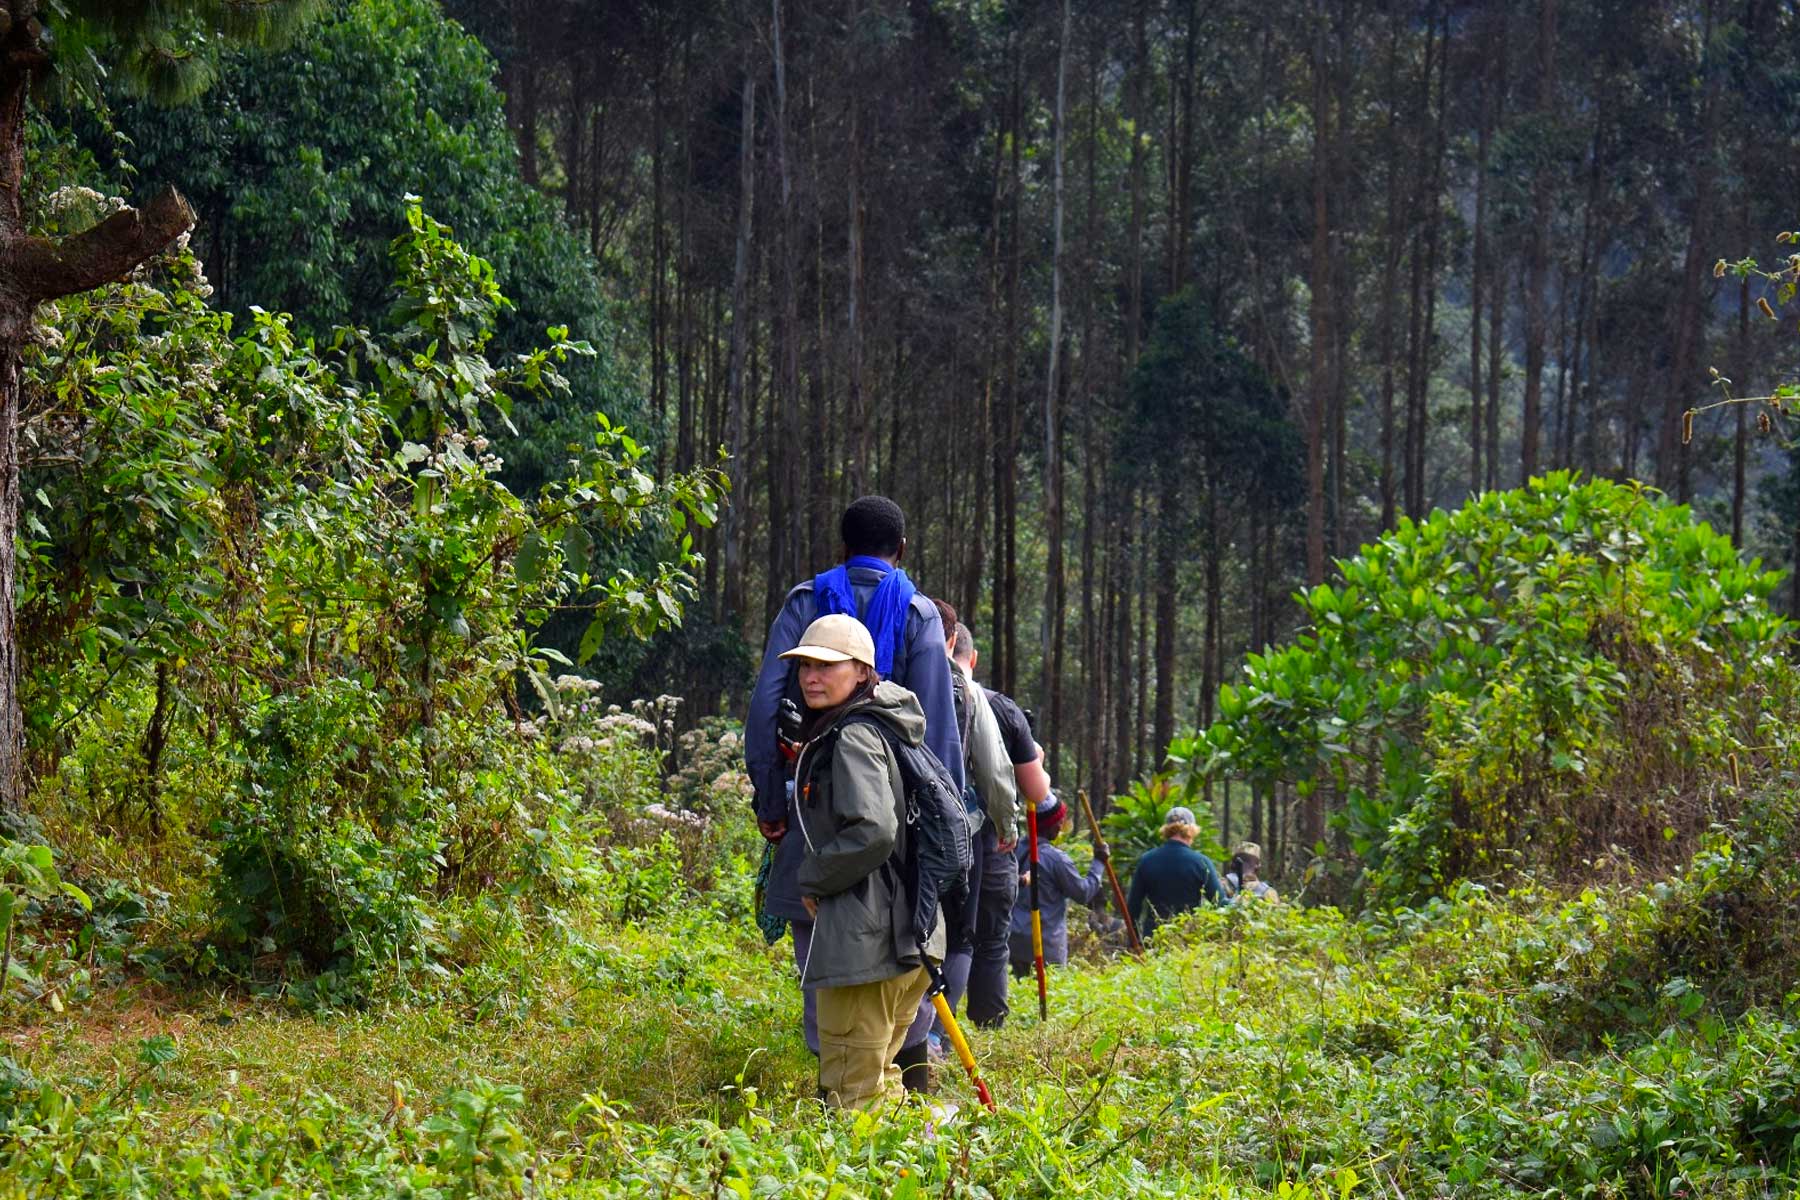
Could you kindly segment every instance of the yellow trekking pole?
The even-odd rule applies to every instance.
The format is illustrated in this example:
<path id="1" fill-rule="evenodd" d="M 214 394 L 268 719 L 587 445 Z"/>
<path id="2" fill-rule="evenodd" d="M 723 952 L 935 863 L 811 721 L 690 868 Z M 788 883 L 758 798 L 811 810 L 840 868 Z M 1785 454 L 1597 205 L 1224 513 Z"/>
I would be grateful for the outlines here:
<path id="1" fill-rule="evenodd" d="M 926 965 L 930 979 L 929 997 L 959 1059 L 965 1070 L 980 1101 L 991 1112 L 997 1112 L 997 1107 L 986 1084 L 981 1077 L 971 1049 L 954 1016 L 945 994 L 946 984 L 940 968 L 926 959 Z"/>
<path id="2" fill-rule="evenodd" d="M 1043 951 L 1043 941 L 1039 895 L 1039 845 L 1036 806 L 1028 804 L 1026 808 L 1029 841 L 1030 881 L 1030 907 L 1032 939 L 1038 994 L 1040 1021 L 1047 1020 L 1047 983 L 1046 966 Z"/>

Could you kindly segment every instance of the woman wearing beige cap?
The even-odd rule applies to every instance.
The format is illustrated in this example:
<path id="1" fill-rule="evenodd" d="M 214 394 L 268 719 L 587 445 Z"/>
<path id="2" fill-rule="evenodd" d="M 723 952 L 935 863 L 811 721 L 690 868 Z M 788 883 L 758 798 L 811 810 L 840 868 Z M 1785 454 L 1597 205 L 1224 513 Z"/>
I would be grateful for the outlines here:
<path id="1" fill-rule="evenodd" d="M 876 675 L 874 641 L 861 621 L 842 614 L 820 617 L 807 628 L 798 645 L 781 656 L 798 662 L 797 681 L 809 713 L 800 734 L 804 747 L 796 764 L 795 820 L 806 846 L 798 877 L 805 907 L 815 922 L 808 954 L 802 965 L 802 986 L 817 989 L 820 1097 L 834 1106 L 867 1108 L 904 1096 L 899 1069 L 893 1065 L 928 985 L 925 957 L 941 962 L 945 946 L 942 920 L 923 943 L 913 930 L 912 903 L 899 867 L 906 853 L 905 799 L 897 759 L 881 729 L 910 746 L 923 743 L 926 717 L 913 693 Z"/>

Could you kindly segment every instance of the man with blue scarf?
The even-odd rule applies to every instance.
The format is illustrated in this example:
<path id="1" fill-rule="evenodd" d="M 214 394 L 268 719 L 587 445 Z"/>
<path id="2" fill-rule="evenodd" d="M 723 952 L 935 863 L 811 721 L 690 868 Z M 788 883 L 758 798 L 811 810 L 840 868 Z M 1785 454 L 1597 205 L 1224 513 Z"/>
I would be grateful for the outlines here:
<path id="1" fill-rule="evenodd" d="M 916 588 L 899 565 L 906 546 L 904 516 L 898 505 L 883 496 L 866 496 L 850 504 L 840 523 L 844 562 L 793 588 L 769 630 L 760 674 L 752 692 L 745 730 L 745 759 L 755 792 L 754 806 L 760 831 L 775 845 L 774 861 L 764 887 L 764 913 L 792 924 L 796 966 L 803 971 L 814 925 L 803 904 L 797 878 L 804 847 L 787 833 L 793 826 L 792 800 L 788 793 L 789 767 L 780 749 L 779 706 L 788 689 L 790 665 L 780 656 L 797 645 L 803 632 L 816 617 L 840 612 L 858 617 L 874 637 L 877 674 L 915 693 L 926 718 L 925 741 L 960 785 L 964 780 L 964 761 L 956 719 L 945 632 L 936 606 Z M 806 1041 L 816 1054 L 818 1046 L 814 998 L 809 990 L 805 997 Z M 922 1050 L 923 1031 L 918 1044 L 902 1054 Z"/>

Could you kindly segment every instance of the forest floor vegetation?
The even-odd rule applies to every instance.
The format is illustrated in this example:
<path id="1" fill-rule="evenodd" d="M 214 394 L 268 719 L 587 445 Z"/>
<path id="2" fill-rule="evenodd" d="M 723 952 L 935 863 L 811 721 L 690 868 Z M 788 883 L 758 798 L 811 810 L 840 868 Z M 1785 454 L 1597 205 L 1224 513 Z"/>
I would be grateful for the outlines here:
<path id="1" fill-rule="evenodd" d="M 1715 1001 L 1713 977 L 1655 974 L 1648 957 L 1697 904 L 1704 911 L 1739 857 L 1731 839 L 1716 839 L 1709 859 L 1651 888 L 1620 886 L 1568 896 L 1460 887 L 1453 898 L 1371 919 L 1281 905 L 1197 916 L 1165 932 L 1147 960 L 1105 959 L 1091 942 L 1076 967 L 1053 976 L 1050 1022 L 1021 1011 L 1001 1033 L 978 1032 L 975 1045 L 1002 1111 L 982 1115 L 954 1070 L 940 1079 L 940 1099 L 962 1103 L 961 1115 L 937 1129 L 917 1107 L 877 1119 L 818 1107 L 785 945 L 765 946 L 747 920 L 742 877 L 703 894 L 681 891 L 648 917 L 621 921 L 615 908 L 581 905 L 440 984 L 341 1011 L 303 1011 L 287 1000 L 197 984 L 159 985 L 134 974 L 63 1010 L 10 998 L 0 1085 L 0 1195 L 661 1196 L 1779 1196 L 1800 1185 L 1800 991 Z"/>

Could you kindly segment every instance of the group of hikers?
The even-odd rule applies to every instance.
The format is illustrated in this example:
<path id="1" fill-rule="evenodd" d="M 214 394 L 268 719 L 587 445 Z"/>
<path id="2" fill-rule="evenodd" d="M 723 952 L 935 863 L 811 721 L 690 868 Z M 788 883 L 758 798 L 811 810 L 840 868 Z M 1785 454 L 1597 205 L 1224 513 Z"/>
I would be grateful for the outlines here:
<path id="1" fill-rule="evenodd" d="M 1107 851 L 1096 837 L 1094 861 L 1084 875 L 1055 842 L 1069 822 L 1025 713 L 1014 700 L 975 682 L 979 654 L 972 634 L 950 605 L 920 593 L 900 565 L 906 549 L 904 513 L 891 499 L 872 495 L 853 501 L 841 518 L 842 562 L 793 588 L 771 626 L 748 712 L 744 743 L 758 826 L 768 845 L 759 891 L 759 920 L 771 942 L 790 929 L 807 1045 L 818 1058 L 820 1098 L 834 1106 L 869 1108 L 927 1088 L 942 1039 L 961 1040 L 952 1015 L 959 1005 L 976 1027 L 998 1028 L 1009 1014 L 1008 979 L 1068 961 L 1068 903 L 1096 908 L 1106 881 Z M 1221 872 L 1193 843 L 1200 832 L 1191 810 L 1176 806 L 1164 819 L 1162 844 L 1137 860 L 1126 909 L 1144 938 L 1174 914 L 1244 896 L 1277 898 L 1258 878 L 1260 849 L 1245 842 Z M 938 904 L 917 863 L 935 834 L 908 790 L 909 779 L 933 773 L 955 792 L 970 824 L 957 883 Z M 1021 833 L 1035 823 L 1035 846 Z"/>

